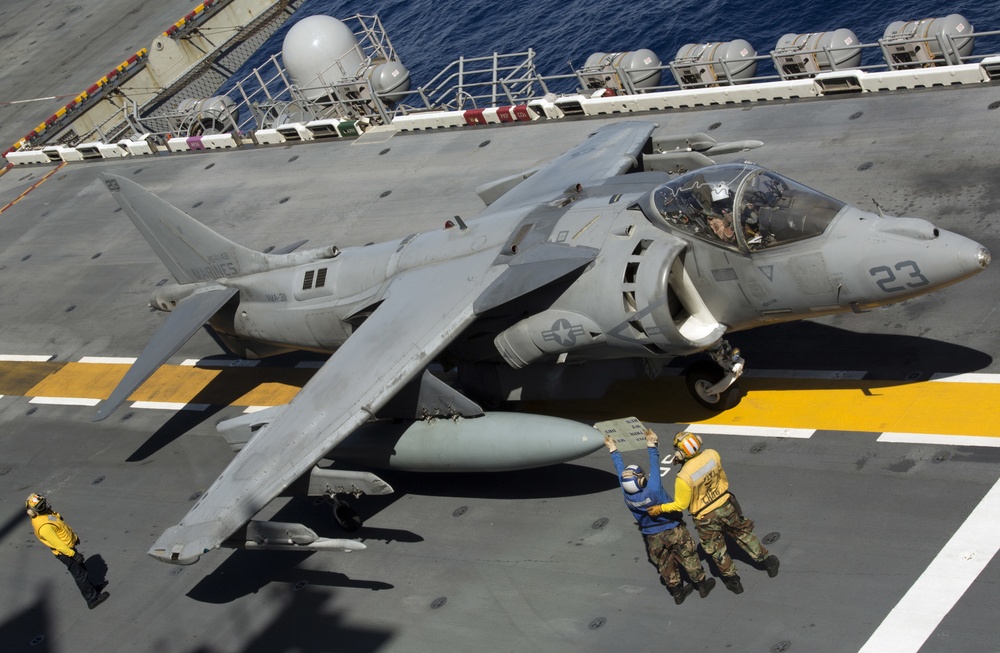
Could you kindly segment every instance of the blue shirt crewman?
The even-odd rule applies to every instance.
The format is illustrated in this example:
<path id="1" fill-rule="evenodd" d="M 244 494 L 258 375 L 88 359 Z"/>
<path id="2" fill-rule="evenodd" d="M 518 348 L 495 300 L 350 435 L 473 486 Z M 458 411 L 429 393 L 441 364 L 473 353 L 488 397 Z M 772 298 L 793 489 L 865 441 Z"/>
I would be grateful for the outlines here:
<path id="1" fill-rule="evenodd" d="M 651 516 L 646 510 L 651 507 L 671 502 L 672 498 L 663 489 L 659 472 L 659 457 L 656 434 L 647 428 L 645 435 L 651 475 L 649 479 L 639 465 L 625 465 L 611 436 L 606 436 L 604 440 L 616 469 L 623 492 L 625 503 L 635 519 L 644 539 L 649 560 L 657 569 L 676 604 L 680 604 L 696 588 L 702 598 L 707 596 L 715 584 L 715 578 L 707 577 L 699 559 L 694 542 L 680 514 L 664 512 Z M 684 586 L 679 567 L 683 566 L 692 584 Z"/>

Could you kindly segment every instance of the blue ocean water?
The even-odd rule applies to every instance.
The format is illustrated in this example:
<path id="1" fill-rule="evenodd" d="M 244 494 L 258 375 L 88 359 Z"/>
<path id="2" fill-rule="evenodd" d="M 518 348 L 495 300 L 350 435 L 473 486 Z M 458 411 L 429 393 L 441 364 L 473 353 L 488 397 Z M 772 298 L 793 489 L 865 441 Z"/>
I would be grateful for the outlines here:
<path id="1" fill-rule="evenodd" d="M 877 3 L 866 0 L 831 2 L 827 0 L 774 0 L 754 3 L 729 0 L 676 0 L 617 2 L 598 0 L 507 0 L 503 3 L 461 0 L 387 0 L 368 2 L 337 0 L 306 0 L 290 21 L 278 31 L 252 60 L 251 66 L 280 51 L 285 33 L 296 20 L 318 13 L 343 18 L 358 14 L 378 14 L 401 62 L 410 70 L 414 88 L 423 85 L 456 58 L 536 50 L 536 67 L 542 75 L 568 74 L 594 52 L 617 52 L 647 48 L 655 51 L 665 65 L 674 58 L 682 44 L 745 39 L 761 54 L 771 51 L 783 34 L 850 29 L 866 44 L 881 38 L 889 22 L 939 17 L 954 13 L 962 14 L 978 32 L 1000 30 L 1000 3 L 977 0 L 887 0 Z M 980 37 L 976 42 L 975 53 L 1000 52 L 1000 37 Z M 864 65 L 881 62 L 881 54 L 876 50 L 866 51 Z M 758 74 L 774 74 L 769 67 L 762 67 Z"/>

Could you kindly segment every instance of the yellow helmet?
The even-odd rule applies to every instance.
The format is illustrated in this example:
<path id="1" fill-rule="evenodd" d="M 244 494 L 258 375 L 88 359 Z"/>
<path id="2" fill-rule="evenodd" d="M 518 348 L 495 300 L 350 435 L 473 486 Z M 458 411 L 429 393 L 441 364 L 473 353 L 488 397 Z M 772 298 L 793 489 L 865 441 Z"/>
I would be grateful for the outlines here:
<path id="1" fill-rule="evenodd" d="M 673 444 L 676 451 L 674 457 L 682 461 L 690 458 L 698 454 L 703 444 L 702 439 L 696 434 L 684 431 L 681 431 L 674 436 Z"/>
<path id="2" fill-rule="evenodd" d="M 31 493 L 26 501 L 26 510 L 30 516 L 34 517 L 42 513 L 48 512 L 50 509 L 48 505 L 47 500 L 44 496 L 36 493 Z"/>

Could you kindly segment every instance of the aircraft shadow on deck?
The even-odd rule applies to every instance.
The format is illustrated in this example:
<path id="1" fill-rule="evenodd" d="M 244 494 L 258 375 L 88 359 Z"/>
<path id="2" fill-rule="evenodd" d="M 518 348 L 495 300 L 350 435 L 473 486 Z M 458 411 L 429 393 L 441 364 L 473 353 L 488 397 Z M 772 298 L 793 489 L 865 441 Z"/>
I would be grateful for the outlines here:
<path id="1" fill-rule="evenodd" d="M 228 554 L 215 570 L 206 576 L 188 593 L 188 597 L 200 602 L 220 604 L 230 602 L 260 590 L 273 583 L 285 583 L 291 591 L 298 591 L 308 586 L 320 586 L 326 588 L 351 588 L 375 591 L 393 589 L 393 585 L 377 580 L 351 578 L 344 573 L 299 567 L 314 554 L 308 551 L 250 551 L 238 549 Z M 303 523 L 313 528 L 323 537 L 342 538 L 365 536 L 366 529 L 348 534 L 337 526 L 330 511 L 323 506 L 314 504 L 311 500 L 301 499 L 290 501 L 272 517 L 271 521 Z M 422 541 L 421 536 L 405 531 L 395 531 L 393 539 L 416 542 Z"/>
<path id="2" fill-rule="evenodd" d="M 806 379 L 777 376 L 770 378 L 746 378 L 741 382 L 744 390 L 751 384 L 772 391 L 801 389 L 807 382 L 810 389 L 856 389 L 862 392 L 926 381 L 934 374 L 953 375 L 976 372 L 989 366 L 994 361 L 991 356 L 973 348 L 917 336 L 859 333 L 814 322 L 800 321 L 731 334 L 728 341 L 740 350 L 747 361 L 747 371 L 762 370 L 802 371 Z M 687 424 L 707 419 L 717 414 L 699 405 L 684 387 L 683 377 L 663 375 L 655 379 L 618 382 L 600 399 L 535 402 L 523 402 L 522 410 L 593 422 L 633 415 L 646 422 Z M 862 378 L 823 379 L 812 373 L 824 371 L 863 372 Z M 671 364 L 683 369 L 701 358 L 695 356 L 675 359 Z"/>
<path id="3" fill-rule="evenodd" d="M 741 348 L 748 361 L 748 369 L 765 369 L 863 371 L 868 379 L 901 380 L 908 382 L 926 380 L 934 373 L 955 374 L 975 372 L 989 366 L 994 359 L 988 354 L 965 346 L 922 337 L 879 333 L 859 333 L 816 322 L 799 321 L 731 334 L 729 339 L 733 346 Z M 900 321 L 909 319 L 900 314 Z"/>
<path id="4" fill-rule="evenodd" d="M 972 348 L 922 337 L 875 333 L 859 333 L 815 322 L 799 321 L 731 334 L 730 343 L 742 350 L 749 370 L 832 371 L 856 371 L 866 373 L 862 379 L 837 379 L 830 388 L 855 388 L 861 391 L 924 381 L 936 373 L 955 374 L 975 372 L 989 366 L 994 361 L 990 355 Z M 677 377 L 663 376 L 656 379 L 641 379 L 615 383 L 603 397 L 574 400 L 537 401 L 513 403 L 514 410 L 548 414 L 588 421 L 598 421 L 634 415 L 645 421 L 668 423 L 692 423 L 714 415 L 691 398 Z M 226 367 L 191 400 L 191 404 L 205 404 L 210 407 L 203 411 L 179 411 L 128 457 L 128 462 L 143 461 L 188 431 L 213 417 L 251 391 L 265 383 L 280 383 L 300 388 L 315 374 L 315 369 L 294 369 L 297 360 L 321 360 L 316 354 L 296 353 L 264 360 L 258 367 Z M 793 378 L 768 378 L 765 383 L 769 390 L 801 388 L 802 380 Z M 672 365 L 685 368 L 700 357 L 677 358 Z M 823 379 L 810 379 L 810 387 L 822 387 Z"/>
<path id="5" fill-rule="evenodd" d="M 53 601 L 49 585 L 45 584 L 39 591 L 35 601 L 15 614 L 11 614 L 0 626 L 0 639 L 4 651 L 9 653 L 46 652 L 55 650 L 52 628 L 51 606 Z"/>
<path id="6" fill-rule="evenodd" d="M 218 371 L 218 375 L 189 402 L 196 405 L 201 404 L 208 406 L 205 410 L 179 410 L 128 457 L 126 462 L 137 462 L 147 459 L 188 431 L 211 419 L 239 399 L 265 383 L 279 383 L 300 389 L 315 372 L 316 368 L 295 368 L 299 362 L 322 362 L 325 357 L 309 352 L 295 352 L 288 354 L 266 358 L 253 367 L 231 366 L 243 360 L 229 355 L 218 355 L 205 357 L 200 361 L 205 368 Z"/>
<path id="7" fill-rule="evenodd" d="M 569 464 L 561 464 L 544 468 L 511 472 L 475 473 L 438 473 L 378 472 L 397 490 L 392 495 L 368 496 L 349 503 L 366 519 L 380 512 L 407 495 L 485 499 L 517 500 L 574 496 L 598 493 L 619 487 L 614 472 Z M 314 586 L 368 589 L 374 591 L 393 589 L 393 585 L 376 580 L 356 579 L 335 571 L 300 568 L 301 563 L 311 556 L 312 552 L 278 551 L 249 551 L 237 549 L 228 554 L 223 562 L 188 593 L 189 598 L 205 603 L 227 603 L 260 590 L 271 583 L 285 583 L 292 586 L 301 583 Z M 332 511 L 321 498 L 298 497 L 289 501 L 272 517 L 271 521 L 303 523 L 322 537 L 359 539 L 365 542 L 387 542 L 418 543 L 425 540 L 420 534 L 404 530 L 364 526 L 353 532 L 347 532 L 336 524 Z"/>
<path id="8" fill-rule="evenodd" d="M 351 625 L 345 622 L 345 617 L 337 611 L 330 612 L 331 594 L 306 585 L 297 590 L 289 588 L 290 598 L 281 613 L 275 616 L 268 627 L 256 636 L 244 647 L 240 649 L 241 653 L 267 653 L 292 650 L 309 651 L 341 650 L 362 653 L 372 653 L 381 649 L 394 637 L 394 631 L 387 629 L 375 629 L 370 626 Z"/>

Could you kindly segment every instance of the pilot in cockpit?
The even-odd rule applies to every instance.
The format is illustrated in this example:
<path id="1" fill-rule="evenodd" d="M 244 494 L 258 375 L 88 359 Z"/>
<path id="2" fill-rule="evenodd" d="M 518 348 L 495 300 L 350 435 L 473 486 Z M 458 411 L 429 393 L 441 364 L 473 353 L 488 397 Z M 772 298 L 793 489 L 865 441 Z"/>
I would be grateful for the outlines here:
<path id="1" fill-rule="evenodd" d="M 735 242 L 735 232 L 733 226 L 732 206 L 733 202 L 732 193 L 725 182 L 712 183 L 710 188 L 711 198 L 711 214 L 707 215 L 708 224 L 717 237 L 727 243 Z"/>

